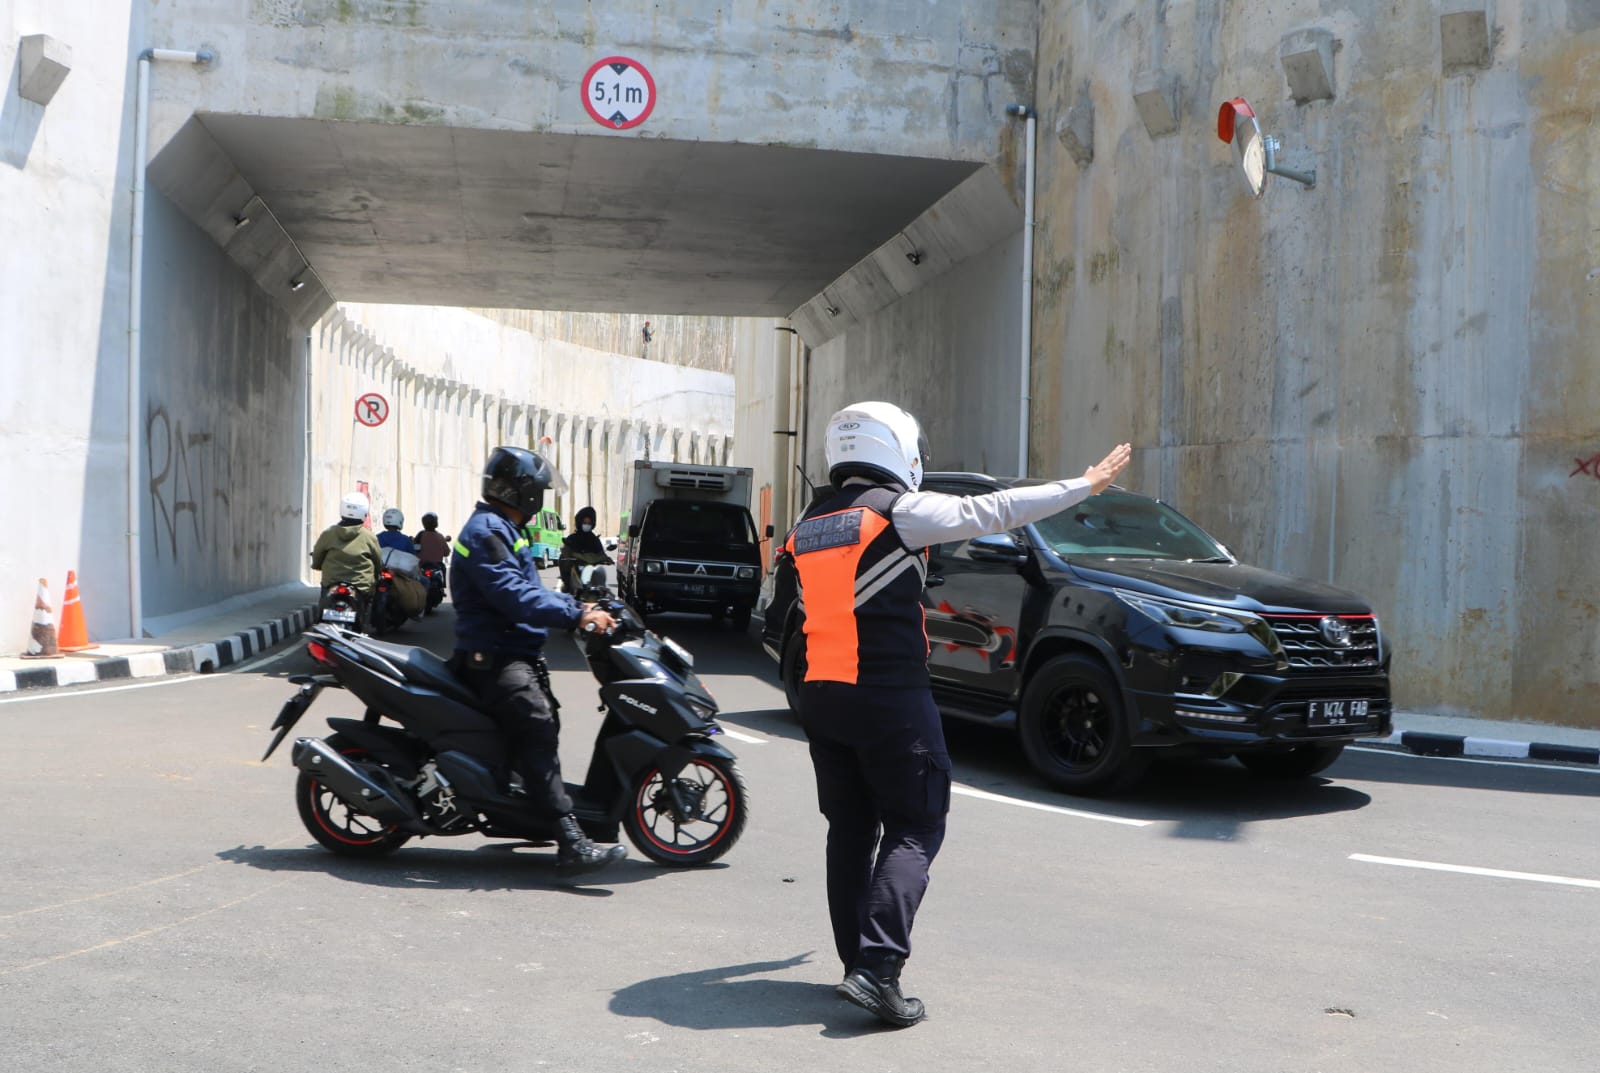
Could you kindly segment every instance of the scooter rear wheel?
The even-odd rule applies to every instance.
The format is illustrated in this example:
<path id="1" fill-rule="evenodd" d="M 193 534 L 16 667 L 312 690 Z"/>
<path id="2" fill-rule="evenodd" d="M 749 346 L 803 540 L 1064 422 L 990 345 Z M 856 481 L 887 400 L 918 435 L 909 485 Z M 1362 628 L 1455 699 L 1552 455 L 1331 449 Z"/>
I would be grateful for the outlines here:
<path id="1" fill-rule="evenodd" d="M 726 853 L 739 839 L 747 821 L 748 797 L 742 776 L 732 761 L 706 756 L 693 756 L 672 779 L 666 779 L 658 768 L 650 768 L 638 778 L 624 822 L 630 840 L 649 859 L 669 866 L 693 866 L 711 863 Z"/>
<path id="2" fill-rule="evenodd" d="M 297 781 L 296 794 L 299 813 L 307 830 L 319 844 L 337 854 L 355 857 L 373 857 L 385 855 L 401 847 L 412 835 L 395 826 L 386 825 L 371 816 L 352 809 L 324 786 L 310 773 L 302 771 Z M 366 755 L 365 750 L 334 733 L 323 740 L 347 758 L 358 759 Z"/>

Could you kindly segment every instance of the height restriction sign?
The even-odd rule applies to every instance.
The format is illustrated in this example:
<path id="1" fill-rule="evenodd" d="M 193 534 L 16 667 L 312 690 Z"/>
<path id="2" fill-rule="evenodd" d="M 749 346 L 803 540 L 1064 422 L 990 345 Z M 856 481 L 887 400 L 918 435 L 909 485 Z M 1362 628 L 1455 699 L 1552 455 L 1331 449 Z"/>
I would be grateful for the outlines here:
<path id="1" fill-rule="evenodd" d="M 654 108 L 656 97 L 656 86 L 649 72 L 637 61 L 625 57 L 613 56 L 598 61 L 589 68 L 582 81 L 583 102 L 590 116 L 599 124 L 617 130 L 633 128 L 644 122 Z"/>

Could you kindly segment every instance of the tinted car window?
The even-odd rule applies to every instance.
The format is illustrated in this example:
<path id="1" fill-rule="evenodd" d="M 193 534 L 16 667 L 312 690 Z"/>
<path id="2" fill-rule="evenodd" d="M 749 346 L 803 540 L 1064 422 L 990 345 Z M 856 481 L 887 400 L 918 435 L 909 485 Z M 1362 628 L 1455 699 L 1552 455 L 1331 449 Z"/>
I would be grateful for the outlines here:
<path id="1" fill-rule="evenodd" d="M 1109 490 L 1089 498 L 1067 510 L 1036 523 L 1038 533 L 1060 556 L 1095 556 L 1195 560 L 1228 558 L 1219 544 L 1182 515 L 1156 500 Z"/>
<path id="2" fill-rule="evenodd" d="M 735 543 L 756 543 L 753 524 L 747 512 L 740 507 L 722 504 L 676 501 L 666 501 L 653 506 L 647 516 L 643 533 L 644 539 L 667 542 Z"/>

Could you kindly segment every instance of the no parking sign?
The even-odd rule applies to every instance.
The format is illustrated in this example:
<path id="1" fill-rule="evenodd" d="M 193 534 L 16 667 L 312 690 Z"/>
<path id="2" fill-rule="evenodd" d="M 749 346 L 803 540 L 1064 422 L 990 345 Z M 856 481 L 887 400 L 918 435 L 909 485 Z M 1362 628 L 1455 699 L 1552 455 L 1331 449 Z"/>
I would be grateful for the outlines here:
<path id="1" fill-rule="evenodd" d="M 356 420 L 364 426 L 374 428 L 383 424 L 389 415 L 390 409 L 387 399 L 377 392 L 369 392 L 356 399 L 355 412 Z"/>

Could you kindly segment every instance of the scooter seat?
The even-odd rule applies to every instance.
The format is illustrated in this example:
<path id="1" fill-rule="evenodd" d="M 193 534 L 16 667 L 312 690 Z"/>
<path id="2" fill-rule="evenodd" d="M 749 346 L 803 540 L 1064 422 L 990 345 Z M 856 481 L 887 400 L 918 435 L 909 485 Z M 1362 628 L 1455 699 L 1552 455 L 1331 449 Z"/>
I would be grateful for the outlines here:
<path id="1" fill-rule="evenodd" d="M 400 670 L 406 679 L 414 684 L 434 690 L 470 706 L 477 706 L 477 698 L 454 676 L 446 662 L 424 648 L 396 644 L 362 637 L 358 644 L 383 657 Z"/>

